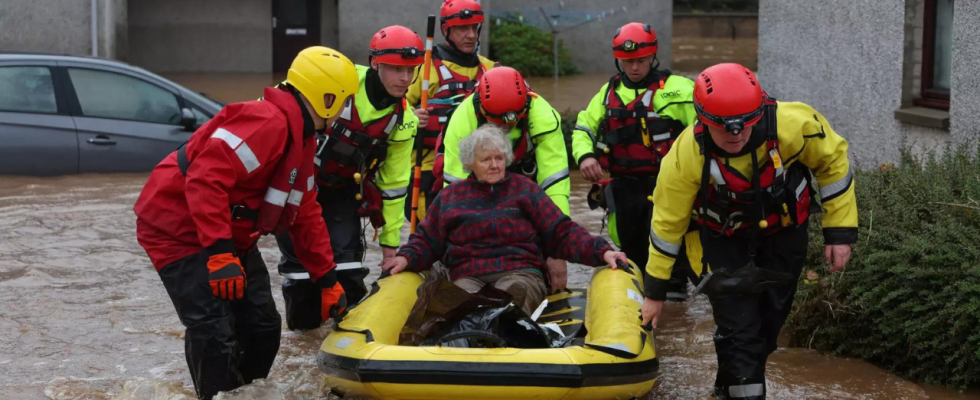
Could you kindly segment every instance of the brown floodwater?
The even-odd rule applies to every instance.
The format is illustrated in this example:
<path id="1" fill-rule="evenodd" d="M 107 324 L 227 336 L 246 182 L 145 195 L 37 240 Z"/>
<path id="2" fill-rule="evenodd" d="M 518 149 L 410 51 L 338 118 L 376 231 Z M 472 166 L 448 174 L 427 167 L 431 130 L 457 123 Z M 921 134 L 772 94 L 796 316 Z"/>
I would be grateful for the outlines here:
<path id="1" fill-rule="evenodd" d="M 143 399 L 166 400 L 193 399 L 193 391 L 183 355 L 183 331 L 159 278 L 135 239 L 135 218 L 131 209 L 146 178 L 145 174 L 87 175 L 54 178 L 0 177 L 0 399 Z M 908 382 L 860 360 L 840 358 L 807 349 L 781 349 L 770 359 L 768 388 L 772 399 L 980 399 L 979 393 L 961 394 Z M 668 303 L 657 335 L 662 377 L 648 399 L 706 399 L 716 364 L 711 338 L 713 329 L 709 303 L 702 296 L 684 303 Z M 232 394 L 222 394 L 223 399 L 277 400 L 322 398 L 314 360 L 321 341 L 328 333 L 328 327 L 304 333 L 283 332 L 281 349 L 269 379 L 249 385 Z M 589 210 L 583 196 L 589 185 L 573 172 L 572 212 L 574 219 L 595 233 L 601 229 L 601 212 Z M 282 282 L 274 270 L 279 255 L 275 242 L 267 237 L 259 243 L 276 288 Z M 590 268 L 570 265 L 570 285 L 581 287 L 588 284 Z M 377 279 L 380 248 L 371 241 L 365 263 L 373 269 L 369 281 Z M 273 290 L 279 308 L 284 307 L 280 290 Z"/>
<path id="2" fill-rule="evenodd" d="M 158 277 L 135 238 L 135 218 L 131 209 L 146 179 L 146 173 L 45 178 L 0 176 L 0 399 L 50 399 L 187 400 L 195 398 L 184 358 L 183 328 Z M 768 390 L 772 399 L 980 399 L 978 391 L 962 394 L 942 388 L 923 386 L 897 377 L 865 362 L 798 348 L 782 348 L 770 358 Z M 648 399 L 707 399 L 716 366 L 712 337 L 714 328 L 708 303 L 703 296 L 681 303 L 667 303 L 655 341 L 661 362 L 661 378 Z M 328 327 L 302 333 L 283 331 L 281 348 L 269 378 L 219 397 L 223 399 L 291 400 L 324 398 L 314 360 Z M 263 87 L 282 78 L 266 74 L 208 75 L 171 76 L 182 83 L 227 102 L 255 99 Z M 531 85 L 559 109 L 584 107 L 608 76 L 587 75 L 563 79 L 557 87 L 547 78 L 534 78 Z M 590 186 L 573 170 L 571 208 L 573 219 L 597 234 L 602 227 L 602 212 L 588 209 L 584 196 Z M 265 237 L 259 244 L 276 288 L 282 283 L 274 268 L 280 256 L 274 240 Z M 591 272 L 586 266 L 570 265 L 569 284 L 576 287 L 587 286 Z M 367 281 L 377 279 L 381 248 L 371 241 L 365 262 L 373 270 Z M 283 312 L 281 290 L 273 289 L 278 308 Z"/>

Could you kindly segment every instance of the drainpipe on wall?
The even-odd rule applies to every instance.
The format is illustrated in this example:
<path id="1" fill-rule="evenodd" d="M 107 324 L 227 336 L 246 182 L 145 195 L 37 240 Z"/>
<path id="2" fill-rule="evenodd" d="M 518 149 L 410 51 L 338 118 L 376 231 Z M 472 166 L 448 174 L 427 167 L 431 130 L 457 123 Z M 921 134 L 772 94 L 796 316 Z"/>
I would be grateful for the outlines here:
<path id="1" fill-rule="evenodd" d="M 91 36 L 92 46 L 91 44 L 92 52 L 92 56 L 97 58 L 98 54 L 98 31 L 97 8 L 97 0 L 91 0 Z"/>

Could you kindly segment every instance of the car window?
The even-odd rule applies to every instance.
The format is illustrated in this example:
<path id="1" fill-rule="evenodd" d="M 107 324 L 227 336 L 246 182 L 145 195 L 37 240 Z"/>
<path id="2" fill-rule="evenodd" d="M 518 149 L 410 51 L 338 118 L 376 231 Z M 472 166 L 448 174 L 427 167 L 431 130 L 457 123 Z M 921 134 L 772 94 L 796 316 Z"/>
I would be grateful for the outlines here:
<path id="1" fill-rule="evenodd" d="M 181 112 L 175 95 L 164 89 L 144 81 L 128 76 L 110 72 L 87 69 L 69 69 L 69 74 L 79 102 L 83 115 L 91 117 L 113 118 L 165 124 L 179 125 L 181 118 Z"/>
<path id="2" fill-rule="evenodd" d="M 0 111 L 28 112 L 37 113 L 57 113 L 57 108 L 51 73 L 49 67 L 33 66 L 17 66 L 15 67 L 0 67 Z"/>
<path id="3" fill-rule="evenodd" d="M 195 107 L 190 107 L 196 119 L 196 125 L 199 126 L 203 125 L 212 118 L 206 114 L 202 111 Z"/>

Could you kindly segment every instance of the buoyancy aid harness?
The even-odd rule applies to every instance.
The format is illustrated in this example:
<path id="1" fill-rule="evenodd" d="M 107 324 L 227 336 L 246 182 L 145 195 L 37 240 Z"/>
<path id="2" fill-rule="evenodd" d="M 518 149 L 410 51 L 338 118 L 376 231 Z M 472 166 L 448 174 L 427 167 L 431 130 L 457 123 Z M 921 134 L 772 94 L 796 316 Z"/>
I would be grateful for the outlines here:
<path id="1" fill-rule="evenodd" d="M 601 125 L 599 138 L 594 138 L 600 165 L 614 174 L 655 174 L 659 171 L 661 162 L 685 127 L 681 121 L 661 117 L 653 107 L 653 99 L 658 89 L 663 89 L 670 75 L 670 71 L 665 71 L 659 79 L 654 79 L 642 96 L 638 94 L 629 104 L 625 104 L 616 92 L 623 79 L 621 74 L 614 75 L 607 86 L 604 102 L 606 109 L 605 117 Z"/>

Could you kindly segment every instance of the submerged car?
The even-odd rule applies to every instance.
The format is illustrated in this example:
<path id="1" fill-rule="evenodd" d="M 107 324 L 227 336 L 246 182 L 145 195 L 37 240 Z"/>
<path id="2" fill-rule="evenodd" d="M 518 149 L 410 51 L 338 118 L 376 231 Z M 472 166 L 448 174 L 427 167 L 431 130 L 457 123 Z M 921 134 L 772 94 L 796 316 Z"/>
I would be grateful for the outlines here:
<path id="1" fill-rule="evenodd" d="M 58 175 L 83 173 L 138 172 L 149 171 L 165 157 L 187 141 L 194 130 L 219 112 L 223 104 L 143 69 L 120 62 L 96 58 L 32 53 L 0 53 L 0 175 Z"/>

